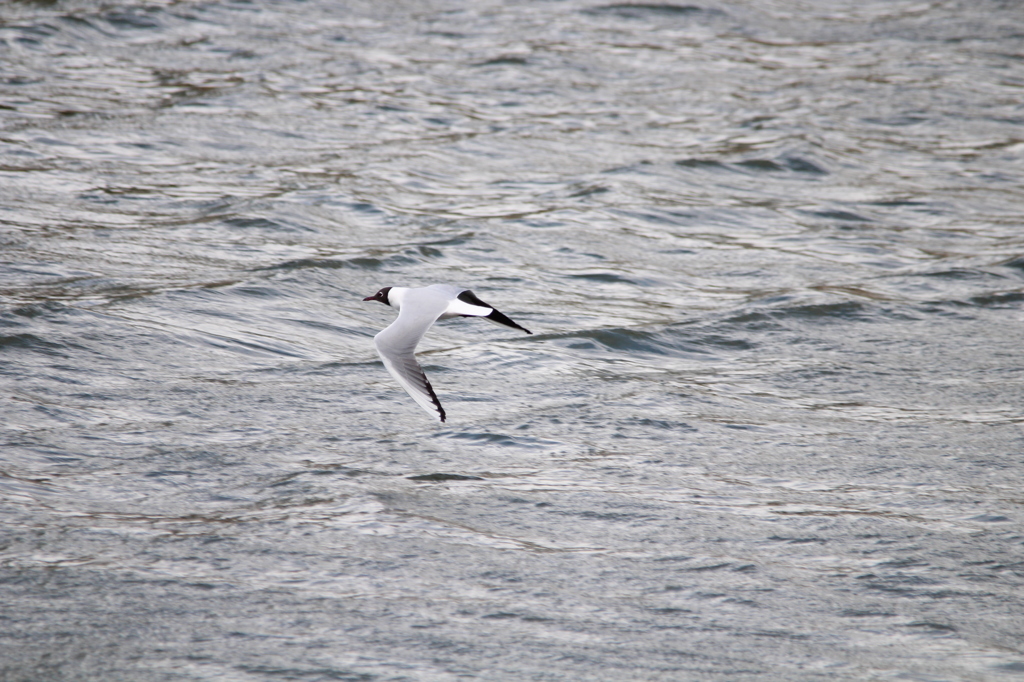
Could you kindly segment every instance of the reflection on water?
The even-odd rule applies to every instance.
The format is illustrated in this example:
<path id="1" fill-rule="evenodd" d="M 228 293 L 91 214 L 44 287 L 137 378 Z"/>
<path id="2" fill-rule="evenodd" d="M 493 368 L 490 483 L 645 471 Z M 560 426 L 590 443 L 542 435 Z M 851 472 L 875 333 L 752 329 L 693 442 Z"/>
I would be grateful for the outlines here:
<path id="1" fill-rule="evenodd" d="M 0 367 L 2 680 L 341 679 L 1011 679 L 1022 672 L 1021 474 L 1023 277 L 1020 10 L 1011 4 L 829 3 L 495 3 L 77 2 L 11 2 L 0 7 Z M 380 367 L 370 339 L 395 313 L 360 301 L 382 285 L 464 284 L 536 333 L 528 338 L 454 319 L 432 327 L 419 354 L 450 415 L 436 427 Z"/>

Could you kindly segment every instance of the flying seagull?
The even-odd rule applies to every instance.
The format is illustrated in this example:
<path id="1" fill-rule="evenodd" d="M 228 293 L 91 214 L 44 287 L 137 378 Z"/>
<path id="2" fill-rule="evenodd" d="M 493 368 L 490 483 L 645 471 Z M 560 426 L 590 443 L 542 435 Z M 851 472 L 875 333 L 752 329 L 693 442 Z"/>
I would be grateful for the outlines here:
<path id="1" fill-rule="evenodd" d="M 363 301 L 377 301 L 399 309 L 399 315 L 393 323 L 374 337 L 375 346 L 387 370 L 422 408 L 441 422 L 446 421 L 446 414 L 414 354 L 415 348 L 428 329 L 438 320 L 454 317 L 482 317 L 496 323 L 532 333 L 490 305 L 481 300 L 470 290 L 446 284 L 437 284 L 421 288 L 385 287 Z"/>

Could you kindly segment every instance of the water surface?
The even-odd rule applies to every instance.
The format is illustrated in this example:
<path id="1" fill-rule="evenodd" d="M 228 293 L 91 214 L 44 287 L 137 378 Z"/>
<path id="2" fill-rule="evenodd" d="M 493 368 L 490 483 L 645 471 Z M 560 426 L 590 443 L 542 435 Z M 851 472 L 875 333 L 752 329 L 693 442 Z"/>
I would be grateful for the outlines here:
<path id="1" fill-rule="evenodd" d="M 795 2 L 624 3 L 595 0 L 504 2 L 85 2 L 9 2 L 0 7 L 0 596 L 0 679 L 7 680 L 1010 680 L 1024 675 L 1024 410 L 1024 109 L 1024 15 L 1016 2 Z M 438 427 L 384 372 L 371 343 L 394 312 L 360 300 L 386 285 L 418 285 L 461 283 L 536 333 L 529 337 L 473 320 L 444 321 L 424 338 L 420 358 L 450 417 Z"/>

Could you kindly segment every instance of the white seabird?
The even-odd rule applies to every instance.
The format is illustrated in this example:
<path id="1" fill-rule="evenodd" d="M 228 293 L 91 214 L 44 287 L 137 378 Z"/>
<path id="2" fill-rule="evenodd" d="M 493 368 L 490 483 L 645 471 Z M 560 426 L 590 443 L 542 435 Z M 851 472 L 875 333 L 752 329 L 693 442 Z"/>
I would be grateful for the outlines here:
<path id="1" fill-rule="evenodd" d="M 377 301 L 400 310 L 397 319 L 374 337 L 375 346 L 387 370 L 422 408 L 441 422 L 446 421 L 446 414 L 414 354 L 415 348 L 428 329 L 438 320 L 454 317 L 482 317 L 499 324 L 522 330 L 528 334 L 532 333 L 490 305 L 482 301 L 470 290 L 446 284 L 437 284 L 421 288 L 385 287 L 363 301 Z"/>

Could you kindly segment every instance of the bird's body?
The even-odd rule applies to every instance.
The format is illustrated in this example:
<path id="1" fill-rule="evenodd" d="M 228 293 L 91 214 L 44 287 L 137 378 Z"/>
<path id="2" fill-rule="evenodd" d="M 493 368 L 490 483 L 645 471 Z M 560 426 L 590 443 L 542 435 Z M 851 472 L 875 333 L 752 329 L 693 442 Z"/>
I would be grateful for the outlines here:
<path id="1" fill-rule="evenodd" d="M 483 317 L 496 323 L 522 330 L 528 334 L 532 333 L 477 297 L 472 291 L 451 285 L 438 284 L 420 288 L 386 287 L 363 301 L 375 300 L 399 309 L 398 319 L 374 337 L 375 346 L 388 371 L 421 407 L 443 423 L 447 415 L 414 355 L 416 347 L 426 332 L 437 320 L 455 317 Z"/>

